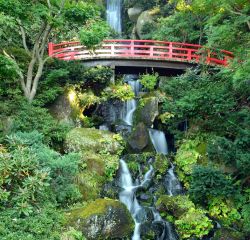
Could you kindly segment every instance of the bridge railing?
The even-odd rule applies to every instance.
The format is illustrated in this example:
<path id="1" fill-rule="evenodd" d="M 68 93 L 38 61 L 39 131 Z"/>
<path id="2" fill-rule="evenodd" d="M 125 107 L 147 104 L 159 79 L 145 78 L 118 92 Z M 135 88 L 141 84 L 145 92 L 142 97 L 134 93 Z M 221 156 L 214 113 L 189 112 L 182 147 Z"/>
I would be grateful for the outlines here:
<path id="1" fill-rule="evenodd" d="M 200 45 L 183 43 L 148 40 L 116 40 L 106 40 L 94 51 L 90 51 L 78 42 L 64 42 L 57 44 L 49 43 L 49 56 L 63 60 L 78 60 L 116 58 L 122 59 L 124 58 L 141 59 L 162 60 L 187 62 L 202 63 L 225 66 L 228 65 L 228 60 L 233 59 L 233 53 L 228 51 L 222 50 L 218 51 L 205 48 Z"/>

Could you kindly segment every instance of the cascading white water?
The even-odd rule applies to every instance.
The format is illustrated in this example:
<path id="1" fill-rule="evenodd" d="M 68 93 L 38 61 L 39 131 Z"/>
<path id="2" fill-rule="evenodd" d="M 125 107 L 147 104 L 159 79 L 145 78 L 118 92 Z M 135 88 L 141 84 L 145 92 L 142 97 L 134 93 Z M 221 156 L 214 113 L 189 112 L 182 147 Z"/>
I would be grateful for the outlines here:
<path id="1" fill-rule="evenodd" d="M 122 30 L 121 16 L 122 8 L 122 0 L 107 0 L 107 6 L 106 10 L 107 20 L 108 24 L 119 34 L 121 34 Z"/>
<path id="2" fill-rule="evenodd" d="M 165 183 L 167 190 L 168 194 L 171 196 L 172 196 L 183 193 L 182 192 L 182 187 L 179 180 L 178 179 L 174 173 L 174 169 L 175 167 L 171 162 L 171 168 L 169 169 L 167 174 L 165 178 Z"/>
<path id="3" fill-rule="evenodd" d="M 124 106 L 124 116 L 123 120 L 126 124 L 131 126 L 133 123 L 133 113 L 135 112 L 137 105 L 137 103 L 135 99 L 127 100 Z M 131 87 L 135 94 L 137 97 L 140 90 L 140 84 L 139 80 L 128 80 L 128 83 Z M 126 75 L 129 77 L 130 77 L 130 75 Z"/>
<path id="4" fill-rule="evenodd" d="M 174 172 L 174 170 L 175 166 L 171 163 L 170 162 L 171 166 L 169 169 L 165 178 L 165 183 L 168 194 L 171 196 L 175 195 L 183 193 L 182 192 L 182 188 L 180 183 Z M 149 129 L 149 132 L 150 138 L 152 142 L 157 153 L 161 153 L 166 155 L 168 152 L 168 148 L 166 139 L 165 134 L 161 131 L 153 129 Z"/>
<path id="5" fill-rule="evenodd" d="M 155 149 L 157 153 L 168 154 L 168 148 L 166 139 L 165 134 L 161 131 L 153 129 L 149 129 L 149 132 L 150 138 Z"/>
<path id="6" fill-rule="evenodd" d="M 134 185 L 133 182 L 130 172 L 127 165 L 125 161 L 121 159 L 120 162 L 121 175 L 120 176 L 120 183 L 122 189 L 124 189 L 120 192 L 119 197 L 120 201 L 126 205 L 132 216 L 135 222 L 135 226 L 134 233 L 132 239 L 133 240 L 140 240 L 140 227 L 141 223 L 138 219 L 138 215 L 142 208 L 139 204 L 137 199 L 135 195 L 135 191 L 140 187 L 142 187 L 145 182 L 150 181 L 153 172 L 153 168 L 152 165 L 146 174 L 145 173 L 144 179 L 142 183 L 138 185 Z"/>
<path id="7" fill-rule="evenodd" d="M 161 234 L 161 236 L 159 236 L 157 240 L 177 240 L 177 237 L 174 231 L 173 232 L 173 228 L 170 223 L 163 220 L 158 211 L 157 212 L 155 208 L 152 208 L 153 215 L 154 217 L 154 222 L 152 223 L 158 223 L 162 224 L 164 229 Z"/>

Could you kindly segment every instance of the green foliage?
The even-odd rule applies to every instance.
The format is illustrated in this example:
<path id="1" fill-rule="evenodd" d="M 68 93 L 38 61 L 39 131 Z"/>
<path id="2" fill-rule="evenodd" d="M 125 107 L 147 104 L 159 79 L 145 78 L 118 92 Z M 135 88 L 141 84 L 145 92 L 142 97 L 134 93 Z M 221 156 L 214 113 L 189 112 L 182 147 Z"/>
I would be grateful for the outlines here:
<path id="1" fill-rule="evenodd" d="M 222 173 L 221 171 L 214 168 L 210 166 L 196 166 L 193 170 L 192 175 L 192 179 L 191 179 L 189 192 L 192 199 L 196 202 L 201 203 L 205 203 L 209 198 L 210 197 L 226 197 L 231 196 L 236 193 L 236 190 L 233 185 L 230 177 Z"/>
<path id="2" fill-rule="evenodd" d="M 76 154 L 61 155 L 43 144 L 43 135 L 36 131 L 29 133 L 25 133 L 19 132 L 7 138 L 10 150 L 11 150 L 10 154 L 3 154 L 2 171 L 6 172 L 8 177 L 13 179 L 13 184 L 11 179 L 6 179 L 6 181 L 14 187 L 14 192 L 19 188 L 18 192 L 20 192 L 18 196 L 12 199 L 18 203 L 20 198 L 21 203 L 28 203 L 25 205 L 21 205 L 24 210 L 28 208 L 27 212 L 32 210 L 32 206 L 28 205 L 30 198 L 35 203 L 43 200 L 42 196 L 49 199 L 55 199 L 58 205 L 64 206 L 82 199 L 77 186 L 74 184 L 74 178 L 79 171 L 78 165 L 80 160 L 80 156 Z M 7 162 L 5 161 L 10 161 L 9 158 L 14 162 L 6 170 Z M 20 180 L 15 177 L 20 175 L 21 176 Z M 39 197 L 37 201 L 35 196 L 41 196 Z M 4 189 L 8 190 L 8 185 Z M 19 185 L 14 186 L 14 183 Z M 47 187 L 46 191 L 43 189 Z M 14 172 L 11 174 L 8 172 Z M 31 189 L 28 188 L 30 185 Z"/>
<path id="3" fill-rule="evenodd" d="M 121 84 L 123 85 L 115 84 L 117 85 L 112 85 L 104 89 L 102 95 L 106 100 L 113 99 L 117 99 L 123 101 L 130 100 L 134 98 L 134 93 L 131 86 L 127 84 Z"/>
<path id="4" fill-rule="evenodd" d="M 45 192 L 49 185 L 50 175 L 49 169 L 45 167 L 43 168 L 39 167 L 39 162 L 34 156 L 29 148 L 20 146 L 9 153 L 5 153 L 0 155 L 0 171 L 1 195 L 0 193 L 1 211 L 5 208 L 11 208 L 15 209 L 17 215 L 24 215 L 28 216 L 33 212 L 35 207 L 44 200 L 43 197 Z"/>
<path id="5" fill-rule="evenodd" d="M 0 238 L 3 240 L 17 240 L 15 239 L 22 240 L 60 240 L 62 225 L 64 221 L 63 216 L 53 205 L 49 204 L 47 206 L 41 209 L 36 210 L 32 215 L 20 218 L 14 213 L 16 212 L 11 210 L 5 211 L 1 211 L 0 218 Z"/>
<path id="6" fill-rule="evenodd" d="M 64 11 L 64 15 L 67 20 L 71 22 L 77 22 L 78 24 L 82 24 L 93 17 L 94 16 L 99 16 L 100 12 L 99 6 L 92 4 L 94 3 L 86 2 L 82 2 L 82 1 L 75 3 L 67 1 Z"/>
<path id="7" fill-rule="evenodd" d="M 24 132 L 28 132 L 34 130 L 36 130 L 43 134 L 45 143 L 50 143 L 55 145 L 55 146 L 62 142 L 63 141 L 66 134 L 69 129 L 69 126 L 62 124 L 58 123 L 49 113 L 47 109 L 33 106 L 33 105 L 27 103 L 22 106 L 22 107 L 16 114 L 13 124 L 12 128 L 12 132 L 22 131 Z"/>
<path id="8" fill-rule="evenodd" d="M 110 32 L 110 28 L 107 23 L 101 20 L 97 20 L 99 21 L 89 21 L 87 25 L 80 31 L 79 35 L 81 43 L 89 49 L 95 49 L 103 40 L 109 36 Z"/>
<path id="9" fill-rule="evenodd" d="M 207 145 L 203 142 L 206 141 L 200 137 L 195 138 L 197 139 L 190 140 L 192 139 L 186 140 L 185 139 L 178 149 L 175 158 L 175 163 L 177 167 L 177 173 L 181 181 L 183 181 L 186 188 L 189 188 L 190 181 L 191 179 L 191 175 L 193 171 L 194 166 L 195 166 L 199 163 L 206 163 L 206 157 L 205 155 L 206 153 L 202 148 L 204 144 Z"/>
<path id="10" fill-rule="evenodd" d="M 180 219 L 176 220 L 175 223 L 177 230 L 180 235 L 182 239 L 189 239 L 192 237 L 202 238 L 204 236 L 208 234 L 213 227 L 212 221 L 205 215 L 206 213 L 204 210 L 200 209 L 190 208 L 188 212 L 180 217 Z"/>
<path id="11" fill-rule="evenodd" d="M 229 226 L 235 223 L 241 219 L 241 216 L 237 209 L 235 207 L 232 201 L 223 197 L 213 197 L 215 198 L 211 198 L 208 203 L 208 207 L 209 215 L 219 221 L 225 226 Z"/>
<path id="12" fill-rule="evenodd" d="M 152 34 L 154 39 L 165 41 L 181 42 L 196 43 L 200 43 L 206 39 L 203 39 L 204 31 L 204 16 L 202 15 L 195 15 L 191 13 L 187 12 L 176 12 L 176 13 L 165 18 L 159 18 L 158 20 L 158 24 L 157 28 L 154 28 L 154 30 Z"/>
<path id="13" fill-rule="evenodd" d="M 154 90 L 156 86 L 158 79 L 158 75 L 159 77 L 158 73 L 156 73 L 151 75 L 149 74 L 145 74 L 140 76 L 140 81 L 144 88 L 149 90 L 150 91 Z"/>
<path id="14" fill-rule="evenodd" d="M 102 66 L 98 66 L 96 67 L 90 68 L 85 71 L 81 77 L 82 81 L 80 81 L 81 87 L 84 88 L 92 88 L 92 90 L 98 93 L 100 93 L 101 90 L 110 84 L 111 79 L 113 75 L 113 72 L 111 68 Z"/>

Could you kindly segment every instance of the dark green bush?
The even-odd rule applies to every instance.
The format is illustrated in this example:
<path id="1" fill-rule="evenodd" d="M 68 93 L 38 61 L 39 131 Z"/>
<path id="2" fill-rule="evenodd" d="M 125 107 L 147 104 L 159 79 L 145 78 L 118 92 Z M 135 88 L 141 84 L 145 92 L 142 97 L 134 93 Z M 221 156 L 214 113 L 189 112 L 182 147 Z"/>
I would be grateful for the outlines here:
<path id="1" fill-rule="evenodd" d="M 221 172 L 221 171 L 214 168 L 210 166 L 205 167 L 203 166 L 198 166 L 194 168 L 191 179 L 189 192 L 191 197 L 195 202 L 200 203 L 205 203 L 208 199 L 210 197 L 216 197 L 220 196 L 225 197 L 232 196 L 236 191 L 234 188 L 232 181 L 229 177 Z"/>
<path id="2" fill-rule="evenodd" d="M 44 135 L 44 141 L 45 143 L 49 143 L 53 145 L 57 145 L 61 143 L 62 143 L 66 134 L 69 129 L 69 125 L 61 124 L 54 119 L 49 113 L 47 109 L 39 107 L 34 106 L 30 104 L 26 103 L 27 104 L 23 104 L 21 109 L 19 110 L 15 116 L 12 128 L 12 132 L 22 131 L 23 132 L 29 132 L 35 130 L 36 130 Z"/>
<path id="3" fill-rule="evenodd" d="M 99 93 L 100 93 L 100 91 L 110 84 L 111 79 L 113 75 L 113 72 L 111 68 L 107 67 L 99 67 L 90 68 L 84 73 L 82 77 L 82 81 L 80 83 L 83 89 L 84 88 L 91 88 L 94 92 Z"/>

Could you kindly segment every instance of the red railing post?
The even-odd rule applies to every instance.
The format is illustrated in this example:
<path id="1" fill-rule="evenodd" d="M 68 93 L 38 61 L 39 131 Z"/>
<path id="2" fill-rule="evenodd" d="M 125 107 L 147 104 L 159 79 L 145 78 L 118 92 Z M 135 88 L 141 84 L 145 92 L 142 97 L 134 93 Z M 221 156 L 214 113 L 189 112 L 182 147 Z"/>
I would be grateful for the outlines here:
<path id="1" fill-rule="evenodd" d="M 134 40 L 131 40 L 130 45 L 130 50 L 131 56 L 134 56 L 135 54 L 134 49 L 135 51 L 134 46 Z"/>
<path id="2" fill-rule="evenodd" d="M 48 44 L 48 54 L 51 58 L 53 55 L 53 44 L 54 43 L 50 42 Z"/>
<path id="3" fill-rule="evenodd" d="M 169 44 L 169 53 L 168 51 L 169 55 L 169 58 L 172 58 L 173 56 L 173 45 L 171 41 Z"/>
<path id="4" fill-rule="evenodd" d="M 187 60 L 190 61 L 192 60 L 191 51 L 191 49 L 188 49 L 188 51 Z"/>
<path id="5" fill-rule="evenodd" d="M 153 57 L 154 55 L 154 46 L 150 46 L 150 56 Z"/>
<path id="6" fill-rule="evenodd" d="M 111 56 L 114 56 L 115 54 L 115 45 L 113 43 L 111 46 Z"/>

